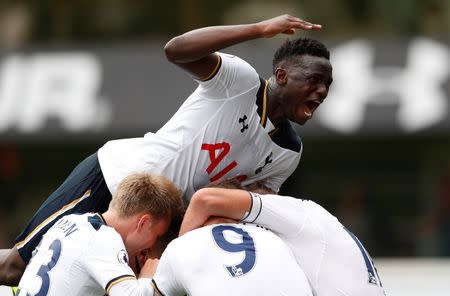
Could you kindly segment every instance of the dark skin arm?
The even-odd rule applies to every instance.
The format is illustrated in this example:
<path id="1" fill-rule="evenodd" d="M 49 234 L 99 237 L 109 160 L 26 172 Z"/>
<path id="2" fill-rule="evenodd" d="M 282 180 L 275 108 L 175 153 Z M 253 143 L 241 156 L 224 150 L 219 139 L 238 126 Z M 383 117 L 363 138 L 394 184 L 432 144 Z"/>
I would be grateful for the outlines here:
<path id="1" fill-rule="evenodd" d="M 220 26 L 207 27 L 193 30 L 171 39 L 166 45 L 164 49 L 168 60 L 179 66 L 192 75 L 196 79 L 204 79 L 212 73 L 217 65 L 218 61 L 217 51 L 239 43 L 258 38 L 270 38 L 279 34 L 294 34 L 297 29 L 309 30 L 320 29 L 322 25 L 312 24 L 293 16 L 287 15 L 282 15 L 277 17 L 251 24 Z"/>

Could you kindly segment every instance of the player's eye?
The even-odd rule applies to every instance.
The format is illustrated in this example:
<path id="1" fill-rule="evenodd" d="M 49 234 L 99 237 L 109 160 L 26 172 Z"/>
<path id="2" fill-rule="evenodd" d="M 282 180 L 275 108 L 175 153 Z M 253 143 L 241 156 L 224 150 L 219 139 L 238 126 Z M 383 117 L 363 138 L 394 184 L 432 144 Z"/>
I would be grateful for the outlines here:
<path id="1" fill-rule="evenodd" d="M 319 77 L 315 76 L 308 76 L 307 79 L 308 82 L 312 84 L 315 84 L 319 82 L 320 81 Z"/>

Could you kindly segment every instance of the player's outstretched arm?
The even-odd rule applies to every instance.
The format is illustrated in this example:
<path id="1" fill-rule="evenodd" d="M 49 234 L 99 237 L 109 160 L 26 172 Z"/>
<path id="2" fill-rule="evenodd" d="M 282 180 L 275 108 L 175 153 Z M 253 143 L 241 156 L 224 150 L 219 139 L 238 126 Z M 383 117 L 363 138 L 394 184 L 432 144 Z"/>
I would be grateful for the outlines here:
<path id="1" fill-rule="evenodd" d="M 255 223 L 271 230 L 275 233 L 281 236 L 292 236 L 300 233 L 300 231 L 309 215 L 310 207 L 294 197 L 267 194 L 263 195 L 253 194 L 243 190 L 215 188 L 204 188 L 195 193 L 187 210 L 180 229 L 180 235 L 197 228 L 201 227 L 209 218 L 215 216 L 229 218 L 246 222 Z"/>
<path id="2" fill-rule="evenodd" d="M 184 69 L 191 74 L 194 78 L 203 79 L 211 74 L 217 65 L 218 61 L 218 57 L 215 52 L 224 48 L 246 41 L 258 38 L 269 38 L 279 34 L 294 34 L 297 29 L 309 30 L 320 29 L 322 25 L 313 24 L 288 14 L 251 24 L 220 26 L 205 27 L 187 32 L 170 40 L 166 45 L 164 49 L 168 60 Z"/>
<path id="3" fill-rule="evenodd" d="M 251 197 L 247 191 L 235 189 L 209 188 L 205 188 L 199 190 L 194 194 L 186 211 L 180 230 L 180 236 L 191 230 L 201 227 L 211 217 L 216 217 L 214 216 L 229 218 L 236 220 L 241 220 L 250 209 L 251 205 Z"/>

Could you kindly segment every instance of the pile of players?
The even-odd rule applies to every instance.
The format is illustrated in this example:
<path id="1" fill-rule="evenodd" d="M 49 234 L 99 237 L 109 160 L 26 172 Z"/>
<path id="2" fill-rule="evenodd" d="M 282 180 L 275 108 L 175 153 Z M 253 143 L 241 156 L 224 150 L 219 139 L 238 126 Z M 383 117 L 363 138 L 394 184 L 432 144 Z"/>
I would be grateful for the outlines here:
<path id="1" fill-rule="evenodd" d="M 164 48 L 168 60 L 185 70 L 198 82 L 198 86 L 171 119 L 157 133 L 147 133 L 144 137 L 110 141 L 78 165 L 64 182 L 44 203 L 18 238 L 14 248 L 0 251 L 0 284 L 18 286 L 16 295 L 316 295 L 385 295 L 372 260 L 357 238 L 332 215 L 313 201 L 277 195 L 279 188 L 298 166 L 303 145 L 291 122 L 303 125 L 325 99 L 332 81 L 332 69 L 329 52 L 321 42 L 308 38 L 288 39 L 278 48 L 273 57 L 273 73 L 268 80 L 261 78 L 253 67 L 239 57 L 219 52 L 232 45 L 258 38 L 268 38 L 281 34 L 295 34 L 297 29 L 314 30 L 322 28 L 288 14 L 252 24 L 206 27 L 191 31 L 170 40 Z"/>

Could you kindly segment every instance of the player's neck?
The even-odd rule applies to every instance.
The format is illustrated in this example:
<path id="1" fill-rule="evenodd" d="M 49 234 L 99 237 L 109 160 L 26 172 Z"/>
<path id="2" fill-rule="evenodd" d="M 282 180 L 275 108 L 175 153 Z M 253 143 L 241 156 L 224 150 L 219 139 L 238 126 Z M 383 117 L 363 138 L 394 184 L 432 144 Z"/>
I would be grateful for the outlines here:
<path id="1" fill-rule="evenodd" d="M 277 127 L 281 122 L 284 118 L 284 115 L 281 107 L 279 95 L 278 97 L 275 90 L 277 86 L 273 85 L 277 83 L 271 78 L 268 80 L 267 95 L 267 114 L 270 120 L 275 127 Z"/>
<path id="2" fill-rule="evenodd" d="M 102 215 L 103 218 L 108 226 L 115 227 L 113 226 L 114 224 L 114 220 L 115 220 L 113 216 L 114 216 L 112 212 L 109 210 L 105 212 Z"/>
<path id="3" fill-rule="evenodd" d="M 128 223 L 130 218 L 124 219 L 125 218 L 119 216 L 118 214 L 111 210 L 109 210 L 102 214 L 102 215 L 106 222 L 108 226 L 113 227 L 121 236 L 124 241 L 125 241 L 126 235 L 130 230 L 132 223 Z"/>

